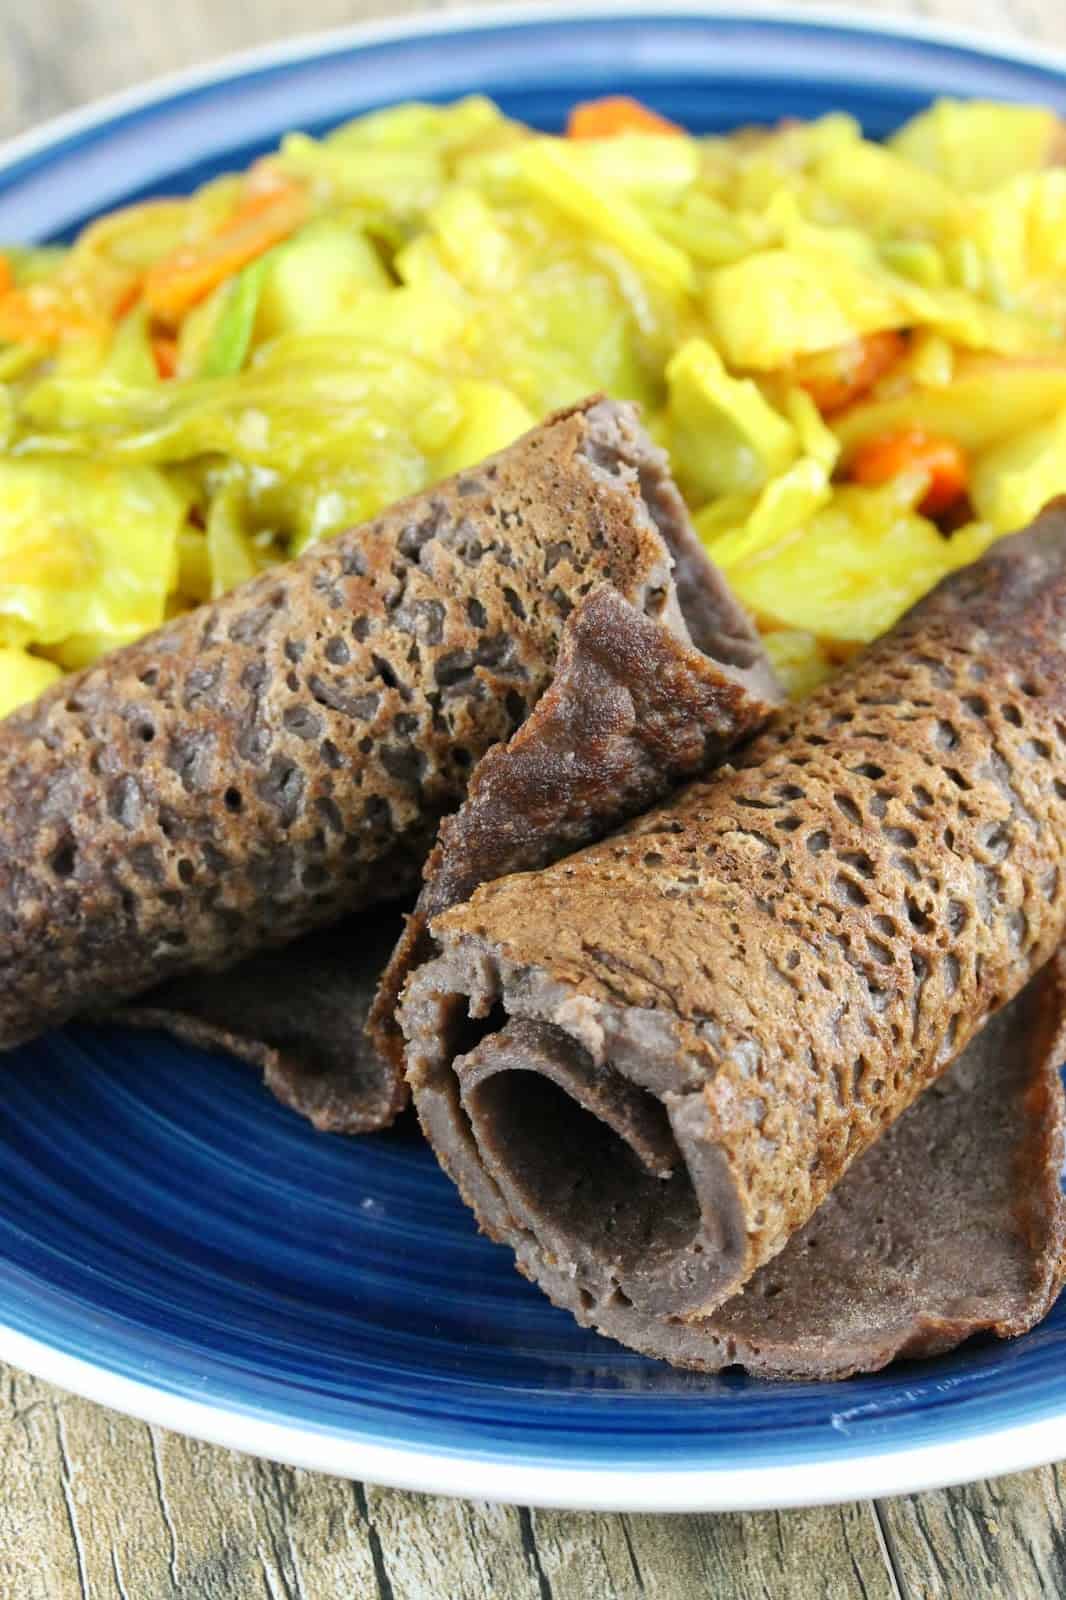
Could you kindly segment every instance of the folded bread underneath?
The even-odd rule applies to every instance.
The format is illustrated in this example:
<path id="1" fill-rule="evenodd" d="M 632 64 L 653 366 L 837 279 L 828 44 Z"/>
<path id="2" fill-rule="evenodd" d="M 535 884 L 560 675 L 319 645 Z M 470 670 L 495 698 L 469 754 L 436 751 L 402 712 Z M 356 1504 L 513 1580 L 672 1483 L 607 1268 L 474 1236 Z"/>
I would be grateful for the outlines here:
<path id="1" fill-rule="evenodd" d="M 265 1085 L 281 1102 L 307 1118 L 319 1131 L 360 1134 L 392 1121 L 403 1086 L 364 1031 L 383 970 L 403 930 L 403 912 L 394 905 L 358 912 L 329 928 L 308 934 L 287 949 L 262 951 L 226 971 L 197 973 L 160 984 L 107 1019 L 130 1027 L 160 1029 L 198 1048 L 232 1055 L 261 1071 Z"/>
<path id="2" fill-rule="evenodd" d="M 770 682 L 750 625 L 702 555 L 664 461 L 628 407 L 593 400 L 555 417 L 501 454 L 104 659 L 0 723 L 0 917 L 6 956 L 0 967 L 0 1048 L 80 1013 L 111 1009 L 160 982 L 231 966 L 375 903 L 412 893 L 441 817 L 460 803 L 475 762 L 519 726 L 550 681 L 565 621 L 584 597 L 601 584 L 747 689 L 761 707 Z M 389 1119 L 403 1099 L 396 1073 L 367 1099 L 362 1116 L 368 1127 Z"/>
<path id="3" fill-rule="evenodd" d="M 1017 997 L 1061 941 L 1066 920 L 1066 511 L 1056 505 L 1036 525 L 942 585 L 887 637 L 805 705 L 782 714 L 743 756 L 741 768 L 692 786 L 618 835 L 544 870 L 491 882 L 432 921 L 433 951 L 408 982 L 400 1012 L 415 1103 L 434 1148 L 487 1229 L 514 1246 L 524 1270 L 585 1320 L 640 1348 L 714 1367 L 730 1333 L 710 1332 L 700 1359 L 683 1330 L 699 1328 L 788 1245 L 860 1156 L 953 1061 L 997 1009 Z"/>

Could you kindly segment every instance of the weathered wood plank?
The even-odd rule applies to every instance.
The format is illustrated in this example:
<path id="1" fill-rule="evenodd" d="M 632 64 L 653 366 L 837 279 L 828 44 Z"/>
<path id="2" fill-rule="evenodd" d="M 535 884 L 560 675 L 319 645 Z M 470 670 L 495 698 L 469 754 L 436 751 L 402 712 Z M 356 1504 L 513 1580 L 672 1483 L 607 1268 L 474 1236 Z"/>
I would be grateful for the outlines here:
<path id="1" fill-rule="evenodd" d="M 695 1596 L 713 1595 L 724 1600 L 789 1600 L 896 1600 L 870 1508 L 861 1504 L 800 1511 L 677 1518 L 634 1516 L 625 1518 L 636 1569 L 643 1576 L 644 1592 L 655 1600 L 670 1600 L 673 1595 Z"/>
<path id="2" fill-rule="evenodd" d="M 540 1592 L 535 1571 L 523 1542 L 523 1514 L 515 1508 L 402 1493 L 368 1486 L 364 1494 L 369 1524 L 376 1533 L 382 1554 L 379 1578 L 385 1577 L 394 1600 L 414 1600 L 439 1595 L 456 1600 L 539 1600 Z"/>
<path id="3" fill-rule="evenodd" d="M 871 1508 L 852 1506 L 779 1514 L 691 1517 L 624 1516 L 537 1510 L 529 1512 L 371 1490 L 368 1497 L 385 1553 L 384 1564 L 396 1600 L 445 1595 L 461 1600 L 491 1600 L 497 1596 L 530 1600 L 696 1600 L 711 1594 L 722 1600 L 898 1600 L 882 1555 Z"/>
<path id="4" fill-rule="evenodd" d="M 954 1489 L 880 1502 L 878 1509 L 891 1556 L 905 1596 L 920 1596 L 922 1600 L 952 1600 L 963 1594 L 979 1595 L 985 1600 L 1057 1600 L 1066 1593 L 1066 1468 L 1049 1468 Z"/>
<path id="5" fill-rule="evenodd" d="M 8 1368 L 0 1369 L 0 1572 L 21 1600 L 82 1600 L 81 1557 L 66 1495 L 71 1460 L 59 1434 L 59 1413 L 68 1404 L 66 1395 Z"/>
<path id="6" fill-rule="evenodd" d="M 49 0 L 42 4 L 5 6 L 0 21 L 0 137 L 7 136 L 80 104 L 159 75 L 292 34 L 339 26 L 366 19 L 436 9 L 440 0 L 322 0 L 257 0 L 255 6 L 211 0 L 185 0 L 181 6 L 166 7 L 147 4 L 142 0 Z"/>

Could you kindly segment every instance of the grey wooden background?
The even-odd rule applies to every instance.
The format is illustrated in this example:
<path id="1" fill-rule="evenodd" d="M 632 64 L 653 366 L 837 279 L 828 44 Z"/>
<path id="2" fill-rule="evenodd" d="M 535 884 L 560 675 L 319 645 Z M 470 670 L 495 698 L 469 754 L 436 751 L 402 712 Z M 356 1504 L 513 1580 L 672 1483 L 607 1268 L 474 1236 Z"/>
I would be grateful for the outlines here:
<path id="1" fill-rule="evenodd" d="M 0 1600 L 435 1600 L 695 1600 L 1000 1600 L 1066 1596 L 1066 1472 L 1050 1468 L 955 1490 L 812 1511 L 672 1518 L 531 1511 L 401 1493 L 290 1470 L 148 1428 L 0 1366 Z M 168 70 L 285 34 L 420 8 L 402 0 L 175 0 L 0 0 L 0 137 L 102 94 Z M 1065 0 L 895 0 L 861 6 L 862 11 L 898 10 L 1066 45 Z"/>

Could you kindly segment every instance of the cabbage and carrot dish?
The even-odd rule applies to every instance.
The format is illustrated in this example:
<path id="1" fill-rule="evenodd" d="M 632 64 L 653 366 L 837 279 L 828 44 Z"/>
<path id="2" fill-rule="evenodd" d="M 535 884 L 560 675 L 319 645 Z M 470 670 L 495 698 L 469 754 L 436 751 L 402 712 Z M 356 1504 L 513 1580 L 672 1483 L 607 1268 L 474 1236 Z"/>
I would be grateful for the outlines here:
<path id="1" fill-rule="evenodd" d="M 788 686 L 800 693 L 879 632 L 946 573 L 1026 521 L 1066 480 L 1066 147 L 1056 115 L 1042 108 L 942 101 L 878 145 L 847 115 L 695 138 L 632 101 L 617 98 L 576 107 L 565 137 L 543 137 L 474 97 L 450 106 L 407 105 L 361 118 L 318 140 L 296 132 L 245 173 L 216 179 L 189 197 L 139 204 L 93 221 L 69 248 L 9 248 L 0 255 L 0 715 L 70 669 L 506 444 L 548 411 L 595 390 L 638 401 L 670 457 L 703 539 L 758 622 Z"/>

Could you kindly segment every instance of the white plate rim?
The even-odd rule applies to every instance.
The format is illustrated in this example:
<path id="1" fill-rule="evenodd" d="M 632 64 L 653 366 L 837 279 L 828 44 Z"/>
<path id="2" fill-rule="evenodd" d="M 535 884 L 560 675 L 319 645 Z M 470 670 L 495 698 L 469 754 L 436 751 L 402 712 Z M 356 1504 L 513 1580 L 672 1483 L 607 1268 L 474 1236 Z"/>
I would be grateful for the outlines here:
<path id="1" fill-rule="evenodd" d="M 220 1446 L 293 1466 L 407 1490 L 500 1503 L 588 1511 L 659 1513 L 730 1512 L 796 1508 L 919 1492 L 1042 1466 L 1066 1453 L 1066 1417 L 1059 1416 L 938 1444 L 878 1452 L 874 1444 L 865 1455 L 751 1468 L 627 1469 L 577 1468 L 501 1461 L 480 1455 L 402 1449 L 311 1428 L 273 1422 L 260 1416 L 175 1395 L 103 1369 L 9 1328 L 0 1327 L 0 1358 L 59 1387 L 143 1421 Z"/>

